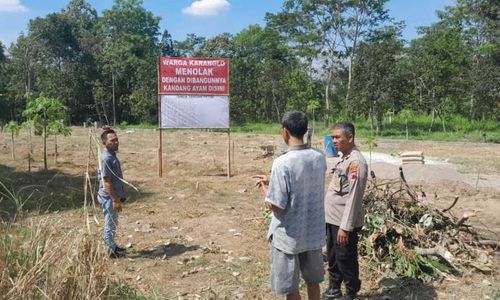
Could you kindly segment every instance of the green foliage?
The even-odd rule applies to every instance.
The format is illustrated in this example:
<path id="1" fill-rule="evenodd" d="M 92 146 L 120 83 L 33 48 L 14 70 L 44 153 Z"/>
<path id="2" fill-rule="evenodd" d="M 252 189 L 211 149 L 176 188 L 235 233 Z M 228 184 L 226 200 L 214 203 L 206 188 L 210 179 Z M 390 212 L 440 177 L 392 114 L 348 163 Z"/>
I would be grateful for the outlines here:
<path id="1" fill-rule="evenodd" d="M 412 139 L 421 140 L 456 141 L 487 142 L 500 143 L 500 123 L 493 121 L 477 121 L 471 122 L 461 117 L 457 117 L 451 116 L 448 121 L 448 125 L 450 129 L 448 132 L 435 132 L 429 133 L 428 129 L 432 121 L 430 116 L 422 115 L 416 115 L 408 121 L 413 125 L 409 128 Z M 231 127 L 231 132 L 248 132 L 266 134 L 275 134 L 279 133 L 280 124 L 276 123 L 247 123 L 245 124 Z M 392 123 L 385 122 L 381 131 L 377 137 L 405 139 L 405 120 L 397 116 Z M 371 138 L 375 139 L 370 124 L 370 120 L 362 118 L 358 118 L 354 123 L 356 127 L 356 136 L 362 139 Z M 317 129 L 317 135 L 328 135 L 328 129 Z"/>
<path id="2" fill-rule="evenodd" d="M 13 119 L 20 120 L 28 102 L 41 95 L 60 100 L 68 109 L 65 114 L 67 124 L 79 124 L 90 119 L 106 124 L 126 122 L 132 124 L 157 122 L 157 54 L 172 56 L 230 57 L 230 116 L 233 124 L 250 122 L 278 122 L 285 111 L 295 109 L 306 111 L 314 119 L 324 119 L 326 124 L 336 119 L 368 120 L 372 131 L 381 136 L 400 135 L 396 128 L 384 129 L 384 115 L 386 111 L 399 112 L 410 109 L 417 115 L 432 116 L 427 128 L 416 134 L 421 139 L 426 131 L 441 139 L 447 137 L 457 139 L 461 133 L 468 139 L 473 131 L 466 120 L 481 124 L 488 120 L 499 122 L 500 114 L 498 80 L 500 73 L 498 61 L 500 45 L 495 14 L 499 5 L 493 0 L 460 1 L 438 13 L 438 21 L 420 29 L 421 36 L 411 41 L 402 41 L 403 24 L 390 21 L 390 11 L 386 10 L 386 0 L 353 1 L 285 0 L 281 11 L 266 15 L 266 25 L 252 25 L 235 34 L 221 33 L 212 38 L 190 34 L 182 41 L 174 41 L 167 28 L 160 30 L 160 17 L 147 10 L 141 0 L 115 0 L 112 7 L 98 15 L 96 9 L 84 0 L 72 0 L 60 11 L 30 20 L 26 33 L 22 33 L 8 51 L 0 43 L 0 124 Z M 499 136 L 481 128 L 471 136 L 487 134 L 481 140 L 494 142 Z M 419 122 L 408 116 L 408 138 L 415 135 L 414 124 L 421 131 Z M 452 134 L 443 134 L 435 131 L 446 131 Z"/>
<path id="3" fill-rule="evenodd" d="M 47 170 L 47 149 L 46 145 L 47 137 L 50 133 L 49 131 L 52 127 L 54 130 L 59 130 L 62 132 L 67 132 L 67 129 L 64 129 L 64 126 L 60 120 L 64 118 L 65 114 L 63 113 L 68 109 L 57 99 L 41 96 L 29 102 L 26 109 L 24 110 L 23 115 L 32 121 L 36 129 L 37 128 L 42 128 L 44 145 L 44 169 Z M 60 122 L 60 124 L 56 123 Z"/>
<path id="4" fill-rule="evenodd" d="M 111 9 L 104 10 L 96 25 L 98 35 L 105 38 L 100 40 L 99 47 L 103 50 L 94 55 L 100 76 L 94 83 L 94 91 L 98 98 L 103 100 L 103 112 L 109 125 L 114 119 L 112 112 L 116 110 L 116 121 L 141 122 L 150 122 L 156 120 L 157 106 L 157 74 L 156 57 L 159 52 L 157 41 L 160 18 L 144 8 L 141 0 L 116 0 Z M 113 90 L 116 98 L 113 101 Z M 115 101 L 115 107 L 112 106 Z"/>
<path id="5" fill-rule="evenodd" d="M 397 276 L 409 278 L 415 278 L 425 282 L 437 277 L 440 272 L 450 272 L 451 270 L 448 266 L 442 263 L 437 259 L 432 258 L 419 255 L 414 253 L 410 253 L 406 250 L 400 250 L 398 249 L 394 252 L 396 256 L 390 259 L 393 266 L 392 269 Z"/>
<path id="6" fill-rule="evenodd" d="M 63 120 L 54 120 L 49 123 L 47 127 L 48 133 L 50 135 L 60 135 L 67 136 L 71 134 L 71 128 L 65 125 Z"/>
<path id="7" fill-rule="evenodd" d="M 4 131 L 8 132 L 12 137 L 20 135 L 19 134 L 19 130 L 20 132 L 21 126 L 15 121 L 10 121 L 10 122 L 5 125 L 4 124 L 3 131 Z"/>
<path id="8" fill-rule="evenodd" d="M 19 124 L 18 123 L 14 121 L 10 121 L 10 122 L 5 125 L 4 124 L 3 131 L 9 132 L 11 136 L 12 150 L 12 158 L 15 159 L 14 139 L 16 137 L 19 135 L 20 128 L 21 128 Z"/>
<path id="9" fill-rule="evenodd" d="M 368 117 L 371 122 L 371 126 L 376 133 L 382 129 L 382 122 L 384 117 L 384 113 L 388 110 L 392 110 L 396 107 L 394 100 L 401 96 L 401 87 L 405 87 L 405 80 L 399 76 L 397 67 L 398 61 L 396 57 L 402 51 L 403 45 L 401 39 L 401 26 L 389 26 L 378 30 L 374 30 L 368 38 L 360 44 L 358 51 L 359 58 L 354 68 L 355 79 L 353 85 L 353 102 L 355 105 L 353 109 L 355 113 L 362 114 Z"/>
<path id="10" fill-rule="evenodd" d="M 344 97 L 343 109 L 344 115 L 351 116 L 352 112 L 351 96 L 352 88 L 352 81 L 355 76 L 352 71 L 357 62 L 356 58 L 358 50 L 359 41 L 365 37 L 380 24 L 388 20 L 387 12 L 384 8 L 385 0 L 352 1 L 344 0 L 314 0 L 310 1 L 288 0 L 283 3 L 283 10 L 275 14 L 268 14 L 266 18 L 270 27 L 274 28 L 284 35 L 292 44 L 298 55 L 311 62 L 315 60 L 319 61 L 321 70 L 326 75 L 323 79 L 329 90 L 334 81 L 334 77 L 346 76 L 344 72 L 348 72 L 347 85 Z M 329 93 L 325 93 L 326 118 L 329 118 L 330 97 Z M 348 68 L 339 68 L 339 65 L 345 65 L 346 59 L 348 63 Z"/>
<path id="11" fill-rule="evenodd" d="M 238 126 L 232 126 L 231 129 L 232 132 L 241 132 L 252 133 L 267 134 L 274 135 L 279 134 L 281 126 L 280 124 L 274 123 L 246 123 L 246 124 Z"/>
<path id="12" fill-rule="evenodd" d="M 366 144 L 370 152 L 376 147 L 377 147 L 377 145 L 375 137 L 373 135 L 366 138 L 364 143 Z"/>
<path id="13" fill-rule="evenodd" d="M 0 220 L 3 215 L 11 218 L 15 221 L 19 217 L 23 217 L 26 203 L 31 199 L 31 195 L 25 197 L 15 192 L 11 189 L 6 186 L 4 182 L 0 180 L 0 203 L 4 202 L 3 203 L 2 208 L 3 209 L 0 213 Z"/>
<path id="14" fill-rule="evenodd" d="M 49 123 L 55 121 L 63 119 L 65 117 L 64 113 L 67 108 L 58 100 L 54 98 L 44 97 L 46 96 L 40 96 L 34 100 L 29 102 L 25 110 L 24 109 L 23 115 L 34 122 L 35 126 L 47 127 Z"/>

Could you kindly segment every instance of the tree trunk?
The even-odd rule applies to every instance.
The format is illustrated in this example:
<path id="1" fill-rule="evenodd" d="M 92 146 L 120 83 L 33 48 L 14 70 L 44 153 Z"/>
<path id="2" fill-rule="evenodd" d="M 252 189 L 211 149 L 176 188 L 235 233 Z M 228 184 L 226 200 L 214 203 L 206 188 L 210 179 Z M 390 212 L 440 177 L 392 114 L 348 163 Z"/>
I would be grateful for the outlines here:
<path id="1" fill-rule="evenodd" d="M 275 107 L 277 114 L 277 122 L 280 123 L 281 123 L 280 117 L 280 113 L 278 105 L 276 99 L 275 90 L 273 86 L 272 91 L 272 97 Z"/>
<path id="2" fill-rule="evenodd" d="M 45 171 L 48 170 L 47 163 L 47 146 L 46 148 L 47 140 L 47 130 L 46 126 L 44 126 L 43 131 L 43 144 L 44 150 L 43 148 L 44 156 L 44 169 Z"/>
<path id="3" fill-rule="evenodd" d="M 105 118 L 106 124 L 107 122 L 106 126 L 107 125 L 111 124 L 109 122 L 109 120 L 105 104 L 103 100 L 101 98 L 100 102 L 101 102 L 102 109 L 103 107 L 103 113 Z M 101 122 L 101 126 L 103 125 Z"/>
<path id="4" fill-rule="evenodd" d="M 432 90 L 432 94 L 429 90 L 428 93 L 429 94 L 431 94 L 432 114 L 432 118 L 431 123 L 429 130 L 429 132 L 431 132 L 435 122 L 435 116 L 436 110 L 435 105 L 436 107 L 435 98 L 435 94 L 434 90 Z"/>
<path id="5" fill-rule="evenodd" d="M 55 148 L 54 159 L 54 165 L 57 165 L 58 148 L 57 145 L 57 135 L 54 135 Z"/>
<path id="6" fill-rule="evenodd" d="M 345 100 L 345 109 L 346 111 L 345 116 L 348 118 L 352 117 L 351 116 L 351 109 L 350 96 L 351 92 L 352 74 L 352 57 L 350 61 L 349 60 L 348 73 L 348 79 L 347 90 Z"/>
<path id="7" fill-rule="evenodd" d="M 327 128 L 329 127 L 330 115 L 330 100 L 329 102 L 330 94 L 330 87 L 331 83 L 332 71 L 330 70 L 328 74 L 327 80 L 325 86 L 325 114 L 324 118 L 325 122 L 325 128 Z"/>
<path id="8" fill-rule="evenodd" d="M 115 94 L 115 83 L 114 68 L 112 71 L 112 95 L 113 113 L 113 126 L 116 126 L 116 111 Z"/>
<path id="9" fill-rule="evenodd" d="M 431 112 L 431 117 L 432 117 L 431 122 L 430 129 L 429 127 L 429 132 L 431 132 L 434 125 L 435 119 L 435 109 L 433 108 Z"/>
<path id="10" fill-rule="evenodd" d="M 408 119 L 405 119 L 406 136 L 406 140 L 410 139 L 409 138 L 408 125 Z"/>
<path id="11" fill-rule="evenodd" d="M 97 98 L 96 100 L 94 96 L 95 107 L 96 113 L 99 123 L 103 124 L 102 123 L 102 118 L 99 108 L 99 104 L 97 100 Z"/>
<path id="12" fill-rule="evenodd" d="M 15 160 L 15 151 L 14 136 L 14 132 L 11 133 L 12 150 L 12 159 Z"/>
<path id="13" fill-rule="evenodd" d="M 28 161 L 28 171 L 31 172 L 31 164 L 33 152 L 32 135 L 32 128 L 30 125 L 29 130 L 29 144 Z"/>
<path id="14" fill-rule="evenodd" d="M 470 107 L 469 120 L 472 121 L 474 120 L 474 96 L 471 92 L 470 101 Z"/>
<path id="15" fill-rule="evenodd" d="M 369 112 L 369 116 L 370 122 L 371 131 L 373 134 L 374 128 L 373 113 L 373 108 L 374 107 L 370 108 Z"/>
<path id="16" fill-rule="evenodd" d="M 443 114 L 439 113 L 439 116 L 442 122 L 442 126 L 443 132 L 446 132 L 445 118 L 444 118 Z"/>

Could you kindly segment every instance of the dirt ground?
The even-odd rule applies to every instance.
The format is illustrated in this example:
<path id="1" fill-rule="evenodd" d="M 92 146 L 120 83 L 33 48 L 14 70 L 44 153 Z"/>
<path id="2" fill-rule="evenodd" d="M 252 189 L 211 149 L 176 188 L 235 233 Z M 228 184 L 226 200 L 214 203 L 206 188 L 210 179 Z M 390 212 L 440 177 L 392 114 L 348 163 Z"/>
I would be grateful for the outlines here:
<path id="1" fill-rule="evenodd" d="M 278 299 L 270 294 L 268 286 L 269 258 L 265 237 L 267 228 L 262 194 L 254 186 L 252 175 L 269 173 L 273 157 L 262 158 L 261 145 L 275 145 L 278 153 L 284 146 L 279 135 L 231 134 L 232 176 L 227 178 L 227 160 L 228 140 L 227 133 L 192 130 L 182 130 L 163 133 L 163 178 L 158 178 L 158 130 L 118 130 L 120 141 L 119 155 L 126 180 L 138 188 L 139 192 L 128 189 L 129 199 L 120 215 L 117 240 L 121 245 L 130 245 L 128 257 L 108 262 L 114 278 L 121 280 L 146 295 L 180 299 Z M 500 144 L 426 142 L 395 140 L 378 140 L 374 152 L 397 155 L 402 150 L 422 150 L 427 159 L 442 163 L 403 166 L 410 184 L 421 185 L 427 196 L 426 200 L 431 206 L 442 207 L 449 206 L 456 194 L 460 201 L 450 212 L 459 217 L 464 211 L 473 211 L 478 215 L 469 221 L 489 238 L 499 240 L 500 224 Z M 407 280 L 379 284 L 362 270 L 363 285 L 361 295 L 365 299 L 500 299 L 500 277 L 497 272 L 486 275 L 469 270 L 460 277 L 451 277 L 429 283 Z M 53 162 L 53 157 L 49 156 L 49 169 L 53 170 L 52 180 L 63 190 L 81 191 L 88 156 L 89 138 L 88 129 L 74 128 L 71 137 L 59 138 L 59 153 L 57 167 Z M 27 175 L 27 135 L 23 132 L 16 140 L 16 160 L 12 161 L 10 149 L 10 137 L 5 134 L 0 135 L 0 167 L 13 174 L 10 180 L 45 181 L 41 152 L 41 137 L 35 137 L 35 171 Z M 43 209 L 40 213 L 32 214 L 31 219 L 42 218 L 56 219 L 62 231 L 84 226 L 84 216 L 81 208 L 66 210 Z M 398 165 L 372 159 L 372 169 L 380 178 L 397 178 Z M 93 222 L 92 229 L 97 235 L 102 227 L 102 214 L 98 207 L 93 212 L 98 223 Z M 498 255 L 493 255 L 493 264 L 496 269 L 500 266 Z M 362 140 L 357 143 L 363 151 L 368 151 Z M 313 140 L 313 145 L 321 145 L 319 136 Z M 53 153 L 52 139 L 49 143 L 49 153 Z"/>

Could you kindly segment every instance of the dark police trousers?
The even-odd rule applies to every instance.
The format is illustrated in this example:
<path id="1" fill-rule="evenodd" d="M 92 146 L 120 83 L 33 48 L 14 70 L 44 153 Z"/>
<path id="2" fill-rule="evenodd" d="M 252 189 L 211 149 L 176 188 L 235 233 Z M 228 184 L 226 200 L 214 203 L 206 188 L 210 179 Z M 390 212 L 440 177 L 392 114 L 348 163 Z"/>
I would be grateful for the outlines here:
<path id="1" fill-rule="evenodd" d="M 358 233 L 360 229 L 359 227 L 348 233 L 348 244 L 345 246 L 341 246 L 337 244 L 337 233 L 340 227 L 338 226 L 326 223 L 327 240 L 328 272 L 329 274 L 330 288 L 336 289 L 340 289 L 342 282 L 345 282 L 348 295 L 355 295 L 360 290 L 361 282 L 359 278 L 358 249 Z"/>

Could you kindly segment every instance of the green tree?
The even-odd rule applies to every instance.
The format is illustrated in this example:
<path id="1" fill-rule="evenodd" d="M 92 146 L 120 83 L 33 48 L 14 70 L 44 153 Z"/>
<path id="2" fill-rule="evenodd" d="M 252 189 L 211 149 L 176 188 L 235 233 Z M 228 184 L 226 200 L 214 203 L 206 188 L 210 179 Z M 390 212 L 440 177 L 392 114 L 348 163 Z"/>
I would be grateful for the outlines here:
<path id="1" fill-rule="evenodd" d="M 31 172 L 31 164 L 34 160 L 33 159 L 33 144 L 32 140 L 33 130 L 35 126 L 33 120 L 27 120 L 21 124 L 21 127 L 24 128 L 28 129 L 29 144 L 28 153 L 28 172 Z"/>
<path id="2" fill-rule="evenodd" d="M 288 46 L 283 41 L 278 32 L 268 27 L 262 27 L 258 25 L 252 25 L 238 33 L 234 38 L 234 47 L 238 50 L 232 58 L 230 74 L 231 78 L 231 118 L 237 122 L 258 121 L 279 122 L 281 115 L 289 105 L 289 86 L 285 85 L 286 78 L 294 69 L 299 67 L 299 63 Z M 306 109 L 304 104 L 301 109 Z"/>
<path id="3" fill-rule="evenodd" d="M 19 134 L 20 128 L 19 124 L 15 121 L 10 121 L 10 122 L 6 124 L 3 128 L 3 130 L 9 132 L 11 136 L 11 143 L 12 155 L 12 159 L 15 160 L 15 143 L 14 138 L 18 136 Z"/>
<path id="4" fill-rule="evenodd" d="M 286 0 L 283 5 L 283 11 L 276 14 L 268 14 L 266 18 L 270 25 L 286 35 L 297 50 L 299 54 L 311 62 L 315 60 L 321 62 L 322 73 L 325 79 L 325 98 L 326 120 L 330 117 L 330 97 L 334 78 L 337 74 L 338 65 L 347 59 L 347 84 L 345 98 L 345 115 L 351 115 L 352 104 L 351 99 L 353 73 L 358 45 L 369 32 L 378 25 L 388 20 L 384 5 L 387 0 L 313 0 L 309 1 L 297 0 Z"/>
<path id="5" fill-rule="evenodd" d="M 58 151 L 58 147 L 57 138 L 58 135 L 67 136 L 71 134 L 71 128 L 67 126 L 64 124 L 64 120 L 54 120 L 49 123 L 47 127 L 48 135 L 53 135 L 54 137 L 54 164 L 57 164 Z"/>
<path id="6" fill-rule="evenodd" d="M 84 0 L 72 0 L 61 12 L 51 13 L 46 16 L 30 20 L 27 35 L 22 34 L 10 49 L 11 61 L 9 68 L 10 80 L 8 84 L 8 95 L 11 103 L 10 107 L 13 115 L 19 116 L 29 100 L 41 93 L 51 97 L 58 97 L 70 108 L 67 112 L 69 121 L 79 122 L 85 119 L 95 110 L 98 116 L 96 101 L 93 96 L 91 87 L 96 73 L 91 51 L 96 48 L 93 31 L 93 27 L 97 18 L 97 13 Z"/>
<path id="7" fill-rule="evenodd" d="M 445 122 L 447 115 L 454 113 L 458 113 L 461 106 L 462 94 L 461 86 L 466 73 L 465 71 L 469 66 L 467 57 L 468 53 L 461 38 L 461 31 L 460 20 L 453 18 L 446 19 L 441 14 L 442 20 L 430 26 L 421 28 L 420 32 L 423 36 L 412 41 L 409 49 L 411 65 L 410 67 L 414 74 L 417 89 L 420 96 L 420 109 L 431 114 L 432 120 L 429 131 L 433 129 L 436 114 L 441 119 L 442 125 L 442 130 L 446 132 L 446 126 Z"/>
<path id="8" fill-rule="evenodd" d="M 174 47 L 178 52 L 179 56 L 184 57 L 199 57 L 204 55 L 201 54 L 206 43 L 206 38 L 191 33 L 187 35 L 186 39 L 182 41 L 174 41 Z"/>
<path id="9" fill-rule="evenodd" d="M 405 121 L 406 140 L 410 139 L 409 138 L 409 134 L 408 123 L 414 116 L 414 112 L 412 110 L 408 109 L 404 109 L 399 112 L 398 116 L 404 119 Z"/>
<path id="10" fill-rule="evenodd" d="M 8 76 L 7 80 L 5 100 L 6 100 L 5 105 L 7 109 L 5 112 L 9 114 L 8 119 L 18 119 L 21 115 L 26 106 L 26 101 L 31 97 L 32 97 L 36 89 L 35 80 L 39 63 L 38 58 L 38 52 L 37 39 L 21 33 L 15 42 L 9 49 L 10 58 L 6 68 Z"/>
<path id="11" fill-rule="evenodd" d="M 174 42 L 171 35 L 166 28 L 163 32 L 162 37 L 159 44 L 160 56 L 165 57 L 175 57 L 179 56 L 178 50 L 177 52 L 174 47 Z"/>
<path id="12" fill-rule="evenodd" d="M 222 33 L 212 38 L 207 40 L 204 44 L 202 49 L 200 49 L 199 54 L 204 57 L 225 58 L 230 58 L 234 56 L 237 50 L 235 49 L 234 39 L 232 35 L 228 33 Z"/>
<path id="13" fill-rule="evenodd" d="M 160 19 L 144 8 L 141 0 L 115 0 L 111 9 L 104 10 L 103 15 L 99 20 L 97 34 L 102 38 L 99 47 L 103 50 L 96 55 L 99 77 L 94 83 L 94 91 L 96 95 L 102 102 L 103 110 L 108 112 L 113 111 L 112 118 L 108 116 L 114 123 L 119 123 L 123 120 L 130 122 L 145 121 L 152 121 L 156 119 L 157 107 L 157 99 L 155 93 L 157 89 L 157 56 L 159 52 L 157 41 L 159 34 L 159 23 Z"/>
<path id="14" fill-rule="evenodd" d="M 23 113 L 23 115 L 33 121 L 35 127 L 42 128 L 43 142 L 44 169 L 47 170 L 47 138 L 49 134 L 49 124 L 58 120 L 64 119 L 65 113 L 67 109 L 60 101 L 56 99 L 43 96 L 40 96 L 34 100 L 29 102 L 26 108 Z"/>
<path id="15" fill-rule="evenodd" d="M 5 47 L 0 40 L 0 124 L 4 120 L 9 119 L 7 114 L 9 110 L 7 103 L 7 84 L 8 80 L 7 65 L 7 58 L 5 55 Z"/>
<path id="16" fill-rule="evenodd" d="M 498 29 L 498 13 L 500 10 L 500 5 L 498 1 L 486 0 L 458 0 L 456 7 L 447 7 L 448 14 L 442 14 L 442 18 L 453 19 L 458 19 L 461 25 L 462 39 L 468 51 L 468 66 L 465 70 L 466 74 L 462 79 L 462 94 L 465 99 L 460 107 L 462 115 L 466 116 L 471 120 L 482 118 L 490 118 L 494 119 L 500 117 L 500 104 L 499 106 L 500 92 L 498 89 L 498 82 L 500 78 L 500 32 Z"/>
<path id="17" fill-rule="evenodd" d="M 401 27 L 392 26 L 373 31 L 367 39 L 359 45 L 357 63 L 354 72 L 355 76 L 353 97 L 355 105 L 358 114 L 367 115 L 370 120 L 371 128 L 378 135 L 382 127 L 382 123 L 384 114 L 387 110 L 394 110 L 393 99 L 398 97 L 401 86 L 397 76 L 396 66 L 398 57 L 400 57 L 403 49 L 403 43 L 401 39 Z"/>
<path id="18" fill-rule="evenodd" d="M 372 153 L 373 149 L 377 147 L 376 138 L 372 135 L 371 135 L 366 138 L 365 142 L 368 148 L 369 152 L 369 168 L 368 173 L 369 175 L 372 168 Z"/>

